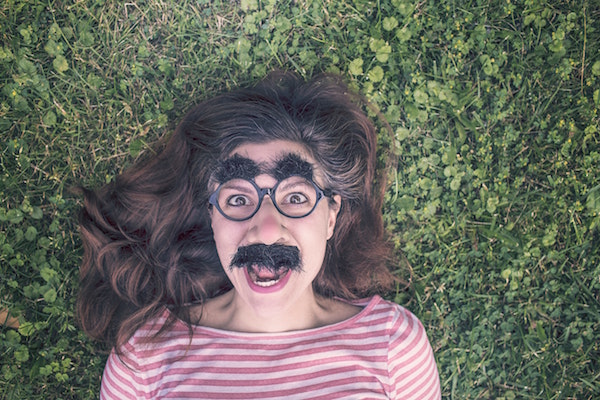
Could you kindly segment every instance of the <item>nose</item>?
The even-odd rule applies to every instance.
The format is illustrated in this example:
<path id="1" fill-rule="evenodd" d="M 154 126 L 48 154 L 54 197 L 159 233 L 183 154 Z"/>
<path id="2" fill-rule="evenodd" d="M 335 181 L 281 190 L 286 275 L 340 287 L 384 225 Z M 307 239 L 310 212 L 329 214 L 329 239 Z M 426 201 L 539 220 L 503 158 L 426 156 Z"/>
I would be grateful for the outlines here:
<path id="1" fill-rule="evenodd" d="M 286 232 L 284 221 L 285 217 L 276 209 L 270 197 L 266 194 L 258 211 L 250 220 L 249 240 L 254 243 L 271 244 L 285 242 Z"/>

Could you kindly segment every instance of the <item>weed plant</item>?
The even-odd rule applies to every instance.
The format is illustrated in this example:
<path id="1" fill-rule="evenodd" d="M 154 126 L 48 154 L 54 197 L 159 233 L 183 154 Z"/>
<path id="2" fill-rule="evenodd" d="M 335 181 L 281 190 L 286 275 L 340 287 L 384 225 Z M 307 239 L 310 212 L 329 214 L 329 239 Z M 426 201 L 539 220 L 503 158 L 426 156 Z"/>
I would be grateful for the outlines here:
<path id="1" fill-rule="evenodd" d="M 148 156 L 159 138 L 169 134 L 188 107 L 220 90 L 251 82 L 273 69 L 293 70 L 306 77 L 324 71 L 342 74 L 386 116 L 394 131 L 393 141 L 382 131 L 382 140 L 399 160 L 397 170 L 390 171 L 390 185 L 383 212 L 398 247 L 412 267 L 412 286 L 394 299 L 416 313 L 426 325 L 438 361 L 444 399 L 591 399 L 600 397 L 600 140 L 598 111 L 600 106 L 600 6 L 592 0 L 352 0 L 132 1 L 4 0 L 0 6 L 0 306 L 18 320 L 19 328 L 0 327 L 0 399 L 94 399 L 97 395 L 106 354 L 79 331 L 74 315 L 81 250 L 75 218 L 82 201 L 68 189 L 81 184 L 92 188 L 108 182 L 138 158 Z"/>

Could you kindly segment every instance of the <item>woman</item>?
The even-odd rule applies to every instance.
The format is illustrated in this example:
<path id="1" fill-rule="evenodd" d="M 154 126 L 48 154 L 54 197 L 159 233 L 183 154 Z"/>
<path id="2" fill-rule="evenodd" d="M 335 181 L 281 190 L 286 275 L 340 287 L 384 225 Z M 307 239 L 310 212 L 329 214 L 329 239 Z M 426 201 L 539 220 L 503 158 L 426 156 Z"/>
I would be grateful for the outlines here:
<path id="1" fill-rule="evenodd" d="M 162 150 L 151 159 L 126 171 L 97 193 L 86 191 L 81 223 L 84 250 L 78 311 L 84 330 L 113 348 L 102 379 L 101 399 L 152 398 L 255 399 L 278 398 L 371 398 L 440 399 L 439 379 L 433 354 L 421 323 L 407 310 L 376 295 L 393 290 L 396 281 L 387 268 L 392 259 L 390 245 L 385 241 L 381 210 L 385 179 L 376 174 L 376 135 L 373 125 L 357 105 L 345 86 L 333 77 L 321 77 L 305 82 L 293 74 L 275 73 L 253 87 L 223 93 L 196 106 L 186 116 Z"/>

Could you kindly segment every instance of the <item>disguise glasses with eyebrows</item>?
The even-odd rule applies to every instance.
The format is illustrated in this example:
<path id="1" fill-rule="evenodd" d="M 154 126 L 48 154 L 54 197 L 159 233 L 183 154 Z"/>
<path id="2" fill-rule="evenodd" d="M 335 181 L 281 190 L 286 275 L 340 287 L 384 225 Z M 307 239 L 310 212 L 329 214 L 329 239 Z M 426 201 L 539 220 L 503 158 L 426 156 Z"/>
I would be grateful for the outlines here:
<path id="1" fill-rule="evenodd" d="M 244 221 L 250 219 L 258 212 L 265 195 L 269 196 L 277 210 L 283 215 L 290 218 L 303 218 L 312 213 L 321 199 L 332 195 L 331 190 L 324 190 L 319 187 L 310 179 L 299 176 L 292 176 L 278 181 L 273 188 L 260 188 L 253 180 L 243 179 L 231 179 L 221 184 L 209 198 L 209 203 L 214 206 L 225 218 L 235 221 Z"/>

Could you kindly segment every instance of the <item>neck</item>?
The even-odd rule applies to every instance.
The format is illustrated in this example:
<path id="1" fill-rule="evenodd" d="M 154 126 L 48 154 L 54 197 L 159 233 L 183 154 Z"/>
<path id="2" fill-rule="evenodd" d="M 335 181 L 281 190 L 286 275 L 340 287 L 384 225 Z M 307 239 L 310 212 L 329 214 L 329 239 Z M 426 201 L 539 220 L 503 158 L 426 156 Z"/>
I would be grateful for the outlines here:
<path id="1" fill-rule="evenodd" d="M 333 299 L 322 298 L 314 295 L 311 288 L 309 296 L 299 298 L 290 309 L 269 307 L 269 312 L 258 312 L 244 303 L 234 289 L 209 301 L 196 309 L 197 320 L 199 325 L 235 332 L 262 333 L 272 333 L 311 329 L 320 327 L 344 321 L 360 312 L 359 307 Z"/>
<path id="2" fill-rule="evenodd" d="M 231 324 L 228 330 L 248 332 L 252 332 L 273 333 L 308 329 L 320 326 L 321 315 L 323 314 L 323 308 L 318 300 L 315 296 L 311 287 L 309 293 L 307 293 L 291 307 L 279 307 L 269 304 L 265 307 L 252 307 L 245 303 L 233 289 L 230 308 Z"/>
<path id="3" fill-rule="evenodd" d="M 325 304 L 329 301 L 313 296 L 312 287 L 309 294 L 295 302 L 293 308 L 274 307 L 265 300 L 265 306 L 261 308 L 248 306 L 239 296 L 237 292 L 233 289 L 226 293 L 210 300 L 198 309 L 199 325 L 225 330 L 237 332 L 262 333 L 273 333 L 308 329 L 318 327 L 326 324 L 323 317 L 327 312 Z"/>

